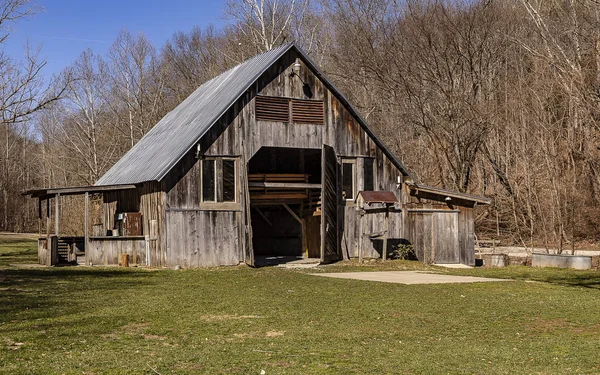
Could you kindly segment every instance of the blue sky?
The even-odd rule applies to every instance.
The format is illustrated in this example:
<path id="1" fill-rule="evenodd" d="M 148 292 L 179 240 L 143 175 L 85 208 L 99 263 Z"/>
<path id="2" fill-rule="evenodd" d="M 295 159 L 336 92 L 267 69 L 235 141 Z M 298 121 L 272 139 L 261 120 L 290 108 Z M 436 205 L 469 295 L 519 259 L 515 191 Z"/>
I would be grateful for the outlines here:
<path id="1" fill-rule="evenodd" d="M 8 54 L 16 59 L 22 59 L 24 55 L 24 46 L 27 41 L 34 47 L 42 46 L 40 57 L 48 61 L 43 73 L 47 77 L 59 72 L 74 61 L 84 49 L 91 48 L 95 53 L 103 54 L 107 51 L 118 33 L 123 29 L 127 29 L 133 34 L 144 33 L 158 48 L 177 31 L 189 32 L 194 26 L 206 27 L 212 24 L 217 27 L 226 23 L 223 14 L 225 0 L 204 1 L 200 0 L 120 0 L 78 0 L 37 0 L 37 5 L 42 8 L 40 12 L 11 26 L 11 34 L 3 47 Z"/>

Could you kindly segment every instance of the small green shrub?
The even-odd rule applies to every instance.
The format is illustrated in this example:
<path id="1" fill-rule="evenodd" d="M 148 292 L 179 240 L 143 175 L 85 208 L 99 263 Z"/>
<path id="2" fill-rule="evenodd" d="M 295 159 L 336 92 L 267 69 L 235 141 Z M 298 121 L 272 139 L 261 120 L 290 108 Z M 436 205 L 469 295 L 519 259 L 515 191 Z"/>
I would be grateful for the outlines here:
<path id="1" fill-rule="evenodd" d="M 392 250 L 391 257 L 393 259 L 409 260 L 413 260 L 416 259 L 416 255 L 412 244 L 399 244 Z"/>

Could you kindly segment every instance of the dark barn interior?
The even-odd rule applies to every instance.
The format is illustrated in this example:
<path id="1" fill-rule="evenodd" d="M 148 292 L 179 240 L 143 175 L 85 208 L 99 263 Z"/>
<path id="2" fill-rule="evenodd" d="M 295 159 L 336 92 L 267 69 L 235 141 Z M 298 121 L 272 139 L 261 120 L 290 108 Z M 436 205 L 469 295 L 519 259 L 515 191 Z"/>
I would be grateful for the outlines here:
<path id="1" fill-rule="evenodd" d="M 254 253 L 258 257 L 319 257 L 320 233 L 319 229 L 320 217 L 321 150 L 289 148 L 263 147 L 249 161 L 249 173 L 248 177 L 250 194 L 252 233 Z"/>

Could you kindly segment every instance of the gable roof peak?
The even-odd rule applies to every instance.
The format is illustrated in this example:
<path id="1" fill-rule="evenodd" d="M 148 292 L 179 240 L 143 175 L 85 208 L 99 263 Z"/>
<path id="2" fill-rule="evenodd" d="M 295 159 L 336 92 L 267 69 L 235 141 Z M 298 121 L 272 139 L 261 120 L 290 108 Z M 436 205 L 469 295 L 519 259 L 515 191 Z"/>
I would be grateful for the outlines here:
<path id="1" fill-rule="evenodd" d="M 366 122 L 343 95 L 312 61 L 309 57 L 295 42 L 291 41 L 252 57 L 204 83 L 174 109 L 168 113 L 136 144 L 96 182 L 95 186 L 134 184 L 150 181 L 161 181 L 167 174 L 200 140 L 206 133 L 257 80 L 262 74 L 291 49 L 295 49 L 301 59 L 341 102 L 357 120 L 363 129 L 398 169 L 405 175 L 414 180 L 412 175 L 371 130 Z"/>

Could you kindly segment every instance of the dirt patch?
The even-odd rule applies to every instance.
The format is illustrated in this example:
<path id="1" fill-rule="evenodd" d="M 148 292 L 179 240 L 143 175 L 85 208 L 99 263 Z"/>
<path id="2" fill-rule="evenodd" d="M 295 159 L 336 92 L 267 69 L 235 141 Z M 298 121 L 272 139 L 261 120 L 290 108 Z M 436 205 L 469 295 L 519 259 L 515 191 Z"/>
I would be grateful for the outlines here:
<path id="1" fill-rule="evenodd" d="M 126 325 L 121 327 L 121 328 L 118 332 L 128 335 L 143 335 L 145 331 L 145 329 L 149 327 L 151 323 L 147 322 L 143 322 L 145 323 L 130 323 Z M 118 333 L 113 333 L 116 334 Z"/>
<path id="2" fill-rule="evenodd" d="M 283 331 L 269 331 L 267 332 L 266 333 L 266 337 L 279 337 L 283 336 L 285 332 Z"/>
<path id="3" fill-rule="evenodd" d="M 21 342 L 16 342 L 9 338 L 6 338 L 4 339 L 6 347 L 9 350 L 19 350 L 25 344 Z"/>
<path id="4" fill-rule="evenodd" d="M 157 335 L 147 334 L 143 334 L 142 337 L 147 340 L 159 340 L 161 341 L 166 340 L 166 337 Z"/>
<path id="5" fill-rule="evenodd" d="M 203 315 L 199 318 L 207 322 L 214 322 L 228 320 L 250 319 L 258 319 L 263 318 L 263 316 L 253 315 L 233 315 L 226 314 L 222 315 Z"/>
<path id="6" fill-rule="evenodd" d="M 113 339 L 117 340 L 121 338 L 120 335 L 114 333 L 110 333 L 108 334 L 100 334 L 100 337 L 107 339 Z"/>
<path id="7" fill-rule="evenodd" d="M 557 331 L 564 331 L 566 330 L 575 334 L 597 334 L 600 330 L 600 324 L 597 324 L 589 326 L 578 326 L 571 322 L 565 319 L 548 319 L 536 318 L 529 326 L 529 328 L 534 331 L 544 333 L 551 333 Z"/>
<path id="8" fill-rule="evenodd" d="M 554 331 L 558 329 L 564 329 L 571 326 L 571 323 L 564 319 L 547 319 L 537 318 L 530 324 L 529 328 L 536 331 L 541 332 L 550 332 Z"/>

